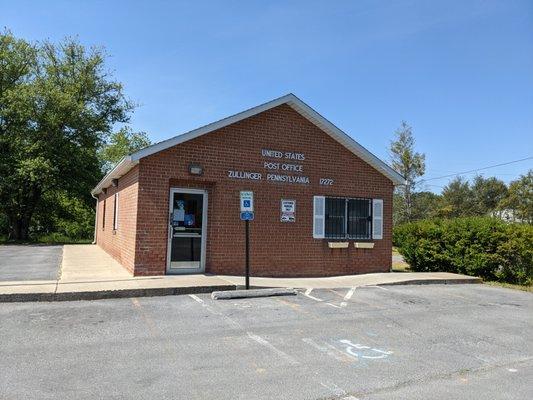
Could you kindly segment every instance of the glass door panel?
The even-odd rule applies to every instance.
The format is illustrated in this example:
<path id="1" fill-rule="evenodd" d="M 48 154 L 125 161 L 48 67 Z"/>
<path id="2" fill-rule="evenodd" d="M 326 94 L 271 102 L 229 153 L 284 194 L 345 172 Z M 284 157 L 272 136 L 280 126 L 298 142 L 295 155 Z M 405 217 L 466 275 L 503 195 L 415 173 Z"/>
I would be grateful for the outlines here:
<path id="1" fill-rule="evenodd" d="M 204 236 L 203 227 L 203 223 L 205 218 L 204 211 L 204 199 L 205 193 L 172 191 L 171 195 L 170 222 L 170 258 L 169 269 L 178 271 L 183 269 L 190 270 L 196 269 L 200 270 L 202 265 L 202 252 Z"/>

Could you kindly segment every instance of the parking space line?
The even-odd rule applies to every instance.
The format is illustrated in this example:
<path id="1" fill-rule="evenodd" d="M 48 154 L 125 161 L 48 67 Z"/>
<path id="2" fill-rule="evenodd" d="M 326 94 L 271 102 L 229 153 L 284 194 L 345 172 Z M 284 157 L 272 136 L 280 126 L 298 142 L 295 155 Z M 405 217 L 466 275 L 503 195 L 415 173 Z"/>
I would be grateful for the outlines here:
<path id="1" fill-rule="evenodd" d="M 319 302 L 322 302 L 323 300 L 313 296 L 310 294 L 313 290 L 313 288 L 308 288 L 304 293 L 305 296 Z"/>
<path id="2" fill-rule="evenodd" d="M 388 291 L 390 290 L 386 288 L 381 286 L 373 285 L 368 285 L 363 287 L 376 288 L 378 288 L 382 290 Z"/>
<path id="3" fill-rule="evenodd" d="M 157 326 L 153 319 L 146 313 L 140 303 L 138 298 L 131 298 L 131 304 L 132 302 L 134 308 L 138 311 L 141 317 L 144 321 L 148 328 L 149 333 L 154 337 L 158 337 L 161 336 L 160 331 Z"/>
<path id="4" fill-rule="evenodd" d="M 218 311 L 214 309 L 205 303 L 204 300 L 193 294 L 191 294 L 188 296 L 200 304 L 207 310 L 211 313 L 219 316 L 228 324 L 234 328 L 238 329 L 242 328 L 240 324 L 236 321 L 227 316 L 221 312 Z"/>
<path id="5" fill-rule="evenodd" d="M 265 339 L 251 332 L 247 332 L 247 334 L 249 338 L 266 347 L 284 359 L 291 364 L 295 365 L 300 363 L 299 362 L 286 353 L 281 350 L 277 348 L 268 341 Z"/>
<path id="6" fill-rule="evenodd" d="M 332 349 L 326 346 L 320 345 L 310 338 L 302 338 L 303 342 L 328 355 L 334 358 L 335 360 L 346 363 L 350 363 L 355 361 L 346 355 L 342 352 L 338 351 L 338 349 L 334 348 Z"/>
<path id="7" fill-rule="evenodd" d="M 356 287 L 352 287 L 344 297 L 344 300 L 347 301 L 352 297 L 356 289 Z"/>
<path id="8" fill-rule="evenodd" d="M 202 304 L 205 302 L 197 296 L 193 294 L 190 294 L 189 297 L 190 297 L 196 301 Z"/>

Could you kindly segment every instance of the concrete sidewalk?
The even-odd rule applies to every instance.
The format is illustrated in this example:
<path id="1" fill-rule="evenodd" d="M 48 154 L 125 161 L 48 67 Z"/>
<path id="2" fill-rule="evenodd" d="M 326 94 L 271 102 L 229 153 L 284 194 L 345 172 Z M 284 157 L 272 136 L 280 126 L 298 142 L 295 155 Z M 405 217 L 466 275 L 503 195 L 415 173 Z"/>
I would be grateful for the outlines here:
<path id="1" fill-rule="evenodd" d="M 0 302 L 27 301 L 56 301 L 150 296 L 201 293 L 223 290 L 233 290 L 244 285 L 244 277 L 236 276 L 221 276 L 204 274 L 143 277 L 134 277 L 109 255 L 96 245 L 65 245 L 63 249 L 63 258 L 59 278 L 55 280 L 29 281 L 0 281 Z M 251 278 L 251 286 L 256 287 L 268 288 L 277 287 L 306 288 L 334 288 L 398 284 L 461 283 L 481 283 L 480 278 L 448 273 L 377 273 L 369 274 L 321 278 Z"/>

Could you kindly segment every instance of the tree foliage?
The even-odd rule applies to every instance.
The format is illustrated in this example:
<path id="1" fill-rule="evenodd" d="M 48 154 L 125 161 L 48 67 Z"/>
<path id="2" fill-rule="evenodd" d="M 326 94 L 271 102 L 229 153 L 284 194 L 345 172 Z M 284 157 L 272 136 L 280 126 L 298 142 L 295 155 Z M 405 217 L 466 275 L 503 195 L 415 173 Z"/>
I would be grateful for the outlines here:
<path id="1" fill-rule="evenodd" d="M 527 174 L 520 176 L 520 178 L 514 181 L 509 185 L 508 194 L 500 202 L 498 206 L 499 210 L 510 210 L 512 214 L 512 219 L 531 224 L 533 224 L 533 170 L 529 170 Z"/>
<path id="2" fill-rule="evenodd" d="M 390 148 L 390 152 L 392 163 L 392 167 L 405 178 L 406 184 L 399 187 L 397 192 L 401 197 L 397 203 L 398 221 L 410 221 L 413 217 L 413 200 L 412 196 L 416 189 L 417 179 L 425 173 L 425 155 L 415 151 L 415 142 L 411 127 L 403 120 L 401 126 L 395 132 L 395 138 L 391 143 Z"/>
<path id="3" fill-rule="evenodd" d="M 33 44 L 14 37 L 8 30 L 0 34 L 0 212 L 7 216 L 11 238 L 27 240 L 32 216 L 45 195 L 53 191 L 63 191 L 88 201 L 88 191 L 101 177 L 100 163 L 96 151 L 106 139 L 115 123 L 127 122 L 132 106 L 124 97 L 122 85 L 114 80 L 105 69 L 105 55 L 102 49 L 95 48 L 87 49 L 73 39 L 67 39 L 56 45 L 48 42 Z"/>
<path id="4" fill-rule="evenodd" d="M 98 153 L 102 167 L 102 171 L 105 173 L 107 172 L 124 157 L 150 145 L 151 142 L 148 136 L 145 132 L 134 132 L 128 127 L 123 127 L 122 129 L 112 134 L 108 141 L 102 146 Z"/>

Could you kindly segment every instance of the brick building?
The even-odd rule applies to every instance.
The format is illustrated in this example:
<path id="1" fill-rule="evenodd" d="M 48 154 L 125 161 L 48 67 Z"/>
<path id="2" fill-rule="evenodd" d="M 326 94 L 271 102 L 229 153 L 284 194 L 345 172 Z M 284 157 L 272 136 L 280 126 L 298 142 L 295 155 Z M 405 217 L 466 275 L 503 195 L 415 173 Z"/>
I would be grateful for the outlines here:
<path id="1" fill-rule="evenodd" d="M 151 275 L 204 272 L 217 274 L 242 275 L 244 270 L 244 222 L 240 220 L 240 191 L 253 191 L 256 218 L 250 222 L 251 276 L 320 276 L 389 271 L 391 266 L 392 197 L 394 185 L 404 183 L 401 176 L 291 93 L 262 105 L 151 146 L 124 158 L 91 192 L 97 200 L 96 243 L 135 275 Z"/>

